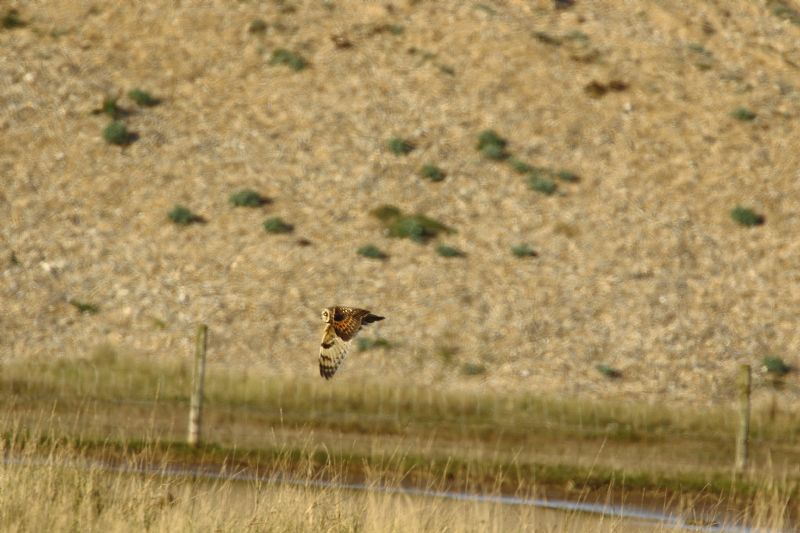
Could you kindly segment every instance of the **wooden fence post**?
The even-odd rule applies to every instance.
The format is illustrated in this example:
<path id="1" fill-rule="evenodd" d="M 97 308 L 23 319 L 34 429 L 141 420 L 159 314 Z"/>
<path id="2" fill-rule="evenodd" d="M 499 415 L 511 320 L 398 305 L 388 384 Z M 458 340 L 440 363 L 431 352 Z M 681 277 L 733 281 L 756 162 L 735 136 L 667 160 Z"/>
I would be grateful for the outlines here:
<path id="1" fill-rule="evenodd" d="M 200 441 L 203 394 L 207 339 L 207 325 L 201 324 L 197 327 L 195 357 L 193 373 L 192 393 L 191 397 L 187 443 L 191 446 L 196 446 Z"/>
<path id="2" fill-rule="evenodd" d="M 746 468 L 748 457 L 748 442 L 749 434 L 751 402 L 750 398 L 751 394 L 751 369 L 750 365 L 741 365 L 738 379 L 739 405 L 739 424 L 736 445 L 736 459 L 735 463 L 736 471 L 741 472 Z"/>

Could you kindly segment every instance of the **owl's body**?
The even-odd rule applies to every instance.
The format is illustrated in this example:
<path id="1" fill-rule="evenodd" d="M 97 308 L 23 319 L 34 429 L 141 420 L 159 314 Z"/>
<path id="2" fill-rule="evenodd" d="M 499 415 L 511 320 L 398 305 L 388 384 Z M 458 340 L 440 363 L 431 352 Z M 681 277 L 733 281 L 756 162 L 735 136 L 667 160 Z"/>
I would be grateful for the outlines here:
<path id="1" fill-rule="evenodd" d="M 334 306 L 322 310 L 322 319 L 325 324 L 319 355 L 320 375 L 326 379 L 331 379 L 346 357 L 352 340 L 363 325 L 382 320 L 385 318 L 374 314 L 367 310 L 341 306 Z"/>

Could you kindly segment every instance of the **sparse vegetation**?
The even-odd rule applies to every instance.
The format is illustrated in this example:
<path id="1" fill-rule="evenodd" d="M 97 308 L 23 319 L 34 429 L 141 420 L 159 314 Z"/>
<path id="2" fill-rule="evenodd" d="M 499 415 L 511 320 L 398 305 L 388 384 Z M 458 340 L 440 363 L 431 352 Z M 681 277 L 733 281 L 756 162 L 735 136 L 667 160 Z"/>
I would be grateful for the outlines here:
<path id="1" fill-rule="evenodd" d="M 300 71 L 308 67 L 308 61 L 300 55 L 286 49 L 280 48 L 273 51 L 272 55 L 269 62 L 270 65 L 285 65 L 295 71 Z"/>
<path id="2" fill-rule="evenodd" d="M 265 220 L 262 225 L 264 229 L 267 233 L 276 234 L 283 234 L 292 232 L 294 228 L 293 225 L 289 224 L 279 217 L 270 217 Z"/>
<path id="3" fill-rule="evenodd" d="M 78 310 L 82 314 L 93 315 L 99 313 L 99 307 L 95 304 L 80 301 L 76 299 L 71 299 L 67 302 Z"/>
<path id="4" fill-rule="evenodd" d="M 537 257 L 538 253 L 527 244 L 520 244 L 512 246 L 511 250 L 513 254 L 517 257 L 523 258 L 528 257 Z"/>
<path id="5" fill-rule="evenodd" d="M 233 193 L 229 198 L 230 203 L 234 206 L 241 207 L 259 207 L 269 202 L 266 198 L 259 193 L 251 189 L 243 189 Z"/>
<path id="6" fill-rule="evenodd" d="M 202 217 L 194 213 L 188 208 L 182 205 L 175 205 L 168 213 L 168 218 L 174 223 L 178 225 L 189 225 L 194 223 L 198 223 L 203 221 Z"/>
<path id="7" fill-rule="evenodd" d="M 135 140 L 136 136 L 128 130 L 124 123 L 120 121 L 112 121 L 103 131 L 103 138 L 110 144 L 121 146 L 125 146 L 130 144 Z"/>
<path id="8" fill-rule="evenodd" d="M 143 107 L 150 107 L 157 106 L 161 101 L 147 92 L 138 88 L 136 88 L 128 92 L 128 98 L 135 102 L 138 106 Z"/>
<path id="9" fill-rule="evenodd" d="M 430 164 L 426 164 L 421 168 L 420 173 L 423 177 L 428 179 L 434 182 L 439 182 L 444 180 L 446 176 L 444 172 L 438 167 L 434 165 Z"/>
<path id="10" fill-rule="evenodd" d="M 762 365 L 763 370 L 775 378 L 781 378 L 787 374 L 791 370 L 790 366 L 785 363 L 782 358 L 775 356 L 768 356 L 763 358 Z"/>
<path id="11" fill-rule="evenodd" d="M 127 111 L 118 105 L 118 98 L 111 96 L 105 96 L 101 107 L 92 111 L 93 114 L 105 114 L 116 120 L 127 115 Z"/>
<path id="12" fill-rule="evenodd" d="M 357 253 L 362 256 L 367 258 L 374 259 L 383 260 L 388 258 L 388 255 L 383 252 L 375 245 L 370 244 L 358 248 Z"/>
<path id="13" fill-rule="evenodd" d="M 552 195 L 557 191 L 558 187 L 556 183 L 552 179 L 535 174 L 532 174 L 528 180 L 528 185 L 531 190 L 547 195 Z"/>
<path id="14" fill-rule="evenodd" d="M 584 91 L 590 96 L 595 98 L 599 98 L 610 92 L 620 92 L 625 90 L 629 87 L 627 83 L 619 80 L 612 80 L 607 83 L 603 83 L 596 80 L 593 80 L 584 87 Z"/>
<path id="15" fill-rule="evenodd" d="M 595 366 L 596 370 L 601 374 L 607 378 L 612 379 L 617 379 L 621 377 L 621 372 L 608 365 L 604 363 L 600 363 Z"/>
<path id="16" fill-rule="evenodd" d="M 511 158 L 509 162 L 512 168 L 517 172 L 522 174 L 526 174 L 531 172 L 536 168 L 531 165 L 521 160 L 515 158 Z"/>
<path id="17" fill-rule="evenodd" d="M 558 37 L 543 31 L 535 31 L 533 34 L 536 39 L 542 43 L 547 45 L 554 46 L 560 46 L 562 43 L 562 39 Z"/>
<path id="18" fill-rule="evenodd" d="M 261 34 L 265 33 L 268 28 L 267 23 L 262 19 L 253 19 L 248 26 L 248 32 L 252 34 Z"/>
<path id="19" fill-rule="evenodd" d="M 439 222 L 424 215 L 418 214 L 412 215 L 403 215 L 392 222 L 388 228 L 388 233 L 390 237 L 408 238 L 416 242 L 424 243 L 435 237 L 440 233 L 449 229 Z"/>
<path id="20" fill-rule="evenodd" d="M 389 236 L 399 238 L 408 238 L 420 243 L 425 243 L 442 233 L 448 233 L 453 231 L 443 224 L 433 219 L 421 214 L 404 214 L 397 207 L 389 205 L 383 205 L 370 212 L 383 223 L 387 233 Z"/>
<path id="21" fill-rule="evenodd" d="M 800 11 L 785 0 L 768 0 L 767 5 L 773 15 L 796 25 L 800 25 Z"/>
<path id="22" fill-rule="evenodd" d="M 562 181 L 569 183 L 576 183 L 580 181 L 580 176 L 573 172 L 566 170 L 562 170 L 555 173 L 556 176 Z"/>
<path id="23" fill-rule="evenodd" d="M 371 215 L 377 218 L 382 222 L 387 223 L 401 216 L 402 212 L 398 207 L 391 205 L 385 204 L 374 209 L 370 213 Z"/>
<path id="24" fill-rule="evenodd" d="M 710 70 L 713 66 L 713 54 L 702 45 L 697 43 L 690 43 L 688 46 L 689 51 L 692 52 L 695 66 L 701 70 Z"/>
<path id="25" fill-rule="evenodd" d="M 757 213 L 752 209 L 740 206 L 738 206 L 731 210 L 730 215 L 733 220 L 740 225 L 747 227 L 752 227 L 764 224 L 766 218 L 762 215 Z"/>
<path id="26" fill-rule="evenodd" d="M 5 13 L 0 20 L 0 24 L 3 29 L 9 29 L 20 28 L 26 25 L 26 24 L 21 18 L 17 9 L 9 8 Z"/>
<path id="27" fill-rule="evenodd" d="M 387 143 L 388 149 L 394 154 L 399 156 L 403 155 L 407 155 L 413 151 L 415 147 L 413 143 L 407 140 L 397 137 L 392 137 Z"/>
<path id="28" fill-rule="evenodd" d="M 753 121 L 757 115 L 752 111 L 744 107 L 740 107 L 731 112 L 731 116 L 736 119 L 740 121 L 746 122 Z"/>
<path id="29" fill-rule="evenodd" d="M 448 245 L 440 244 L 436 249 L 437 254 L 443 257 L 447 258 L 451 258 L 464 257 L 465 253 L 459 249 Z"/>
<path id="30" fill-rule="evenodd" d="M 486 157 L 493 160 L 504 160 L 510 156 L 506 150 L 507 144 L 507 140 L 498 135 L 495 131 L 489 129 L 479 133 L 477 149 Z"/>

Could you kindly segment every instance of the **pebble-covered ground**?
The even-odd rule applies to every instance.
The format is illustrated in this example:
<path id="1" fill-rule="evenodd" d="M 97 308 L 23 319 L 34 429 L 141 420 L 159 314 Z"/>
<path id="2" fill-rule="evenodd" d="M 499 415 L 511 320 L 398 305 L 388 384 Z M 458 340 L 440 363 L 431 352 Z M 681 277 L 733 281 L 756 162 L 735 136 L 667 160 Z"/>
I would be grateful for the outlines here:
<path id="1" fill-rule="evenodd" d="M 285 372 L 316 377 L 321 308 L 333 304 L 365 307 L 388 318 L 361 333 L 364 339 L 385 338 L 392 346 L 353 352 L 337 381 L 372 376 L 591 397 L 717 402 L 729 399 L 738 364 L 752 363 L 762 386 L 761 360 L 771 354 L 800 367 L 800 4 L 789 1 L 579 1 L 564 10 L 542 0 L 255 1 L 99 2 L 14 2 L 0 6 L 0 323 L 0 358 L 84 357 L 103 344 L 137 357 L 188 358 L 197 322 L 209 323 L 211 363 L 251 366 L 254 372 Z M 389 236 L 370 211 L 384 203 L 427 216 L 455 230 L 423 244 Z M 111 116 L 96 110 L 116 95 L 120 120 L 133 134 L 121 147 L 103 140 Z M 258 208 L 232 207 L 229 196 L 248 187 L 270 200 Z M 479 134 L 490 128 L 508 142 L 496 152 L 477 150 Z M 180 203 L 204 220 L 185 226 L 171 222 L 167 213 Z M 751 208 L 765 223 L 748 228 L 732 220 L 732 208 Z M 294 227 L 290 233 L 270 234 L 261 223 L 276 216 Z M 137 105 L 127 93 L 138 87 L 159 100 L 155 106 Z M 790 371 L 784 395 L 800 398 L 800 378 Z M 445 175 L 441 182 L 420 175 L 423 164 L 437 165 Z M 385 260 L 366 257 L 356 251 L 370 243 L 388 256 Z M 389 149 L 392 137 L 410 142 L 407 155 Z M 465 255 L 445 258 L 436 251 L 443 243 Z M 536 254 L 519 258 L 511 249 L 524 243 Z M 620 375 L 612 380 L 596 368 L 601 363 Z"/>

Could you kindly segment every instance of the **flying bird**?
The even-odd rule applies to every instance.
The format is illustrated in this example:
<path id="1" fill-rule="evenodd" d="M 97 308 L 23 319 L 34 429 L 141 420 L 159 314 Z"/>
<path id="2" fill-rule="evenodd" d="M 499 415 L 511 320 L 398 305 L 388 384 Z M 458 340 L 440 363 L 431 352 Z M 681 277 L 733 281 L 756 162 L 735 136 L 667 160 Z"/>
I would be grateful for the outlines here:
<path id="1" fill-rule="evenodd" d="M 325 327 L 320 347 L 319 361 L 320 375 L 326 379 L 331 379 L 346 357 L 352 340 L 363 325 L 379 321 L 385 318 L 374 314 L 367 310 L 356 308 L 339 306 L 322 309 L 322 317 Z"/>

